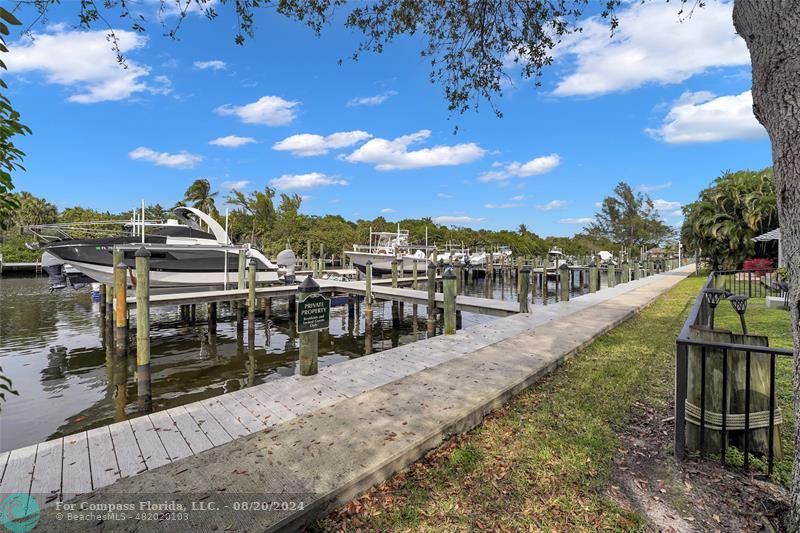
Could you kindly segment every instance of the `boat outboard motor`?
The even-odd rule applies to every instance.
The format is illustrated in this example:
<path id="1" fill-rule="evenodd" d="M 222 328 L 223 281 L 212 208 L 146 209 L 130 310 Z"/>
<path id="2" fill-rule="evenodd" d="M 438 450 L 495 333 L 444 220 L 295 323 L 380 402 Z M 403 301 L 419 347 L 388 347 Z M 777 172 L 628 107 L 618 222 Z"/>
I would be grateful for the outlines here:
<path id="1" fill-rule="evenodd" d="M 42 268 L 48 275 L 48 288 L 50 292 L 63 289 L 67 287 L 67 279 L 64 270 L 64 263 L 62 259 L 46 251 L 42 255 L 41 262 Z"/>
<path id="2" fill-rule="evenodd" d="M 295 253 L 290 249 L 285 249 L 277 255 L 276 260 L 279 267 L 279 276 L 282 271 L 283 273 L 283 277 L 286 284 L 292 284 L 295 280 L 295 272 L 297 261 Z"/>

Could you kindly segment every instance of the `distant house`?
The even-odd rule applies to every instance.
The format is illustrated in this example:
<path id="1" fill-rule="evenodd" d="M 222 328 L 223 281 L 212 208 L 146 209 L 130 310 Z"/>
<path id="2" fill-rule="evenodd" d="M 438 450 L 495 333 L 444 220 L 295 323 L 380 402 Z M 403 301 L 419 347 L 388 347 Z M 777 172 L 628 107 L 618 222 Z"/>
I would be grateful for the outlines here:
<path id="1" fill-rule="evenodd" d="M 780 228 L 775 229 L 766 233 L 753 238 L 753 241 L 758 242 L 764 242 L 768 241 L 777 240 L 778 244 L 778 267 L 784 267 L 785 265 L 781 236 L 781 232 Z"/>
<path id="2" fill-rule="evenodd" d="M 655 248 L 652 248 L 647 251 L 647 255 L 650 257 L 658 258 L 662 258 L 666 256 L 668 251 L 663 248 L 657 247 L 653 247 Z"/>

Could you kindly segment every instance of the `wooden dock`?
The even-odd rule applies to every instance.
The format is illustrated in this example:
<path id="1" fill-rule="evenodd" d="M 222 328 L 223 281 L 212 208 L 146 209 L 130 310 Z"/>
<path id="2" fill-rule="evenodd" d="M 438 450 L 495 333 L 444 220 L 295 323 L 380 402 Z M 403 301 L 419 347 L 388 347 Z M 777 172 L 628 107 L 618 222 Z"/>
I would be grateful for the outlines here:
<path id="1" fill-rule="evenodd" d="M 555 305 L 539 308 L 534 313 L 520 314 L 462 330 L 455 335 L 434 337 L 321 369 L 317 376 L 302 377 L 297 375 L 273 380 L 237 391 L 57 439 L 0 453 L 0 495 L 19 492 L 29 494 L 43 507 L 112 485 L 194 457 L 199 460 L 200 454 L 333 406 L 397 381 L 457 360 L 468 364 L 467 354 L 477 353 L 500 342 L 509 342 L 536 327 L 546 327 L 550 335 L 547 345 L 535 340 L 536 353 L 547 353 L 548 349 L 569 351 L 590 341 L 575 334 L 570 318 L 584 311 L 591 313 L 580 321 L 597 335 L 610 328 L 694 269 L 685 267 L 679 271 L 641 279 Z M 376 286 L 374 292 L 388 299 L 403 297 L 423 303 L 425 292 Z M 363 283 L 325 282 L 328 290 L 359 291 Z M 498 312 L 513 313 L 507 303 L 491 307 Z M 461 300 L 465 310 L 475 304 L 469 300 Z M 515 354 L 517 350 L 508 348 L 497 353 Z M 444 390 L 456 391 L 449 382 Z M 481 304 L 493 302 L 482 298 Z M 589 312 L 595 307 L 602 312 Z"/>
<path id="2" fill-rule="evenodd" d="M 151 294 L 150 307 L 183 305 L 233 301 L 246 301 L 249 293 L 248 289 Z M 519 312 L 519 304 L 515 302 L 459 295 L 456 299 L 456 310 L 495 316 L 507 316 Z M 372 289 L 373 295 L 376 299 L 401 301 L 412 304 L 427 305 L 427 292 L 406 288 L 396 288 L 384 286 L 392 280 L 375 280 Z M 366 295 L 366 283 L 362 281 L 351 282 L 324 280 L 317 280 L 320 286 L 320 292 L 327 294 L 361 295 Z M 297 295 L 297 285 L 256 288 L 256 298 L 288 298 Z M 435 296 L 437 308 L 444 308 L 444 295 L 437 292 Z M 136 298 L 128 296 L 127 301 L 129 308 L 136 308 Z M 411 278 L 401 278 L 402 284 L 411 284 Z"/>

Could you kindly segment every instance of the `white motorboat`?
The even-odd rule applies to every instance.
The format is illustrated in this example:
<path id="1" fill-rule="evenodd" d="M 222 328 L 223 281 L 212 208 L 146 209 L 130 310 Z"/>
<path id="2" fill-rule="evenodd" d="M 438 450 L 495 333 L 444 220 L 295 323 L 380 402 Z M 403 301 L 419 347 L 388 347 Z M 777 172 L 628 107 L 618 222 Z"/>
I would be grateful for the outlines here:
<path id="1" fill-rule="evenodd" d="M 392 264 L 395 260 L 399 261 L 399 271 L 403 273 L 413 273 L 415 260 L 418 274 L 426 272 L 427 262 L 426 247 L 418 247 L 412 252 L 408 230 L 401 230 L 398 225 L 397 232 L 374 232 L 370 229 L 369 245 L 354 245 L 353 250 L 345 252 L 355 268 L 362 272 L 366 272 L 366 261 L 371 261 L 373 274 L 378 276 L 392 273 Z"/>
<path id="2" fill-rule="evenodd" d="M 28 227 L 43 243 L 38 246 L 44 251 L 45 269 L 54 281 L 51 285 L 61 289 L 63 276 L 72 279 L 69 268 L 78 270 L 84 278 L 106 284 L 112 284 L 114 279 L 113 250 L 121 251 L 130 276 L 129 282 L 133 284 L 135 273 L 135 251 L 144 246 L 150 253 L 150 283 L 152 287 L 196 286 L 230 286 L 237 283 L 240 253 L 256 262 L 256 278 L 259 283 L 274 282 L 294 272 L 294 264 L 281 265 L 270 262 L 262 253 L 248 245 L 233 245 L 225 230 L 210 216 L 197 209 L 189 207 L 179 207 L 172 211 L 176 218 L 163 222 L 146 222 L 143 216 L 138 222 L 102 221 L 94 223 L 41 225 Z M 82 231 L 86 234 L 109 233 L 113 235 L 96 238 L 72 238 L 70 231 Z M 121 225 L 123 231 L 113 234 L 113 225 Z"/>

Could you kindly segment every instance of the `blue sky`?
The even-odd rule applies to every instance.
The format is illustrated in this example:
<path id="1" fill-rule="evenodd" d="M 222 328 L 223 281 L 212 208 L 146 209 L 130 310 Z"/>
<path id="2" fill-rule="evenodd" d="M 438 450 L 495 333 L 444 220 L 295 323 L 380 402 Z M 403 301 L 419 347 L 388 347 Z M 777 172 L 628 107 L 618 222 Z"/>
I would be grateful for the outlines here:
<path id="1" fill-rule="evenodd" d="M 731 23 L 731 3 L 711 3 L 681 23 L 677 5 L 657 2 L 625 4 L 620 13 L 620 31 L 610 40 L 607 26 L 587 18 L 582 34 L 561 44 L 539 87 L 522 79 L 510 60 L 506 93 L 495 102 L 505 115 L 498 120 L 484 102 L 478 112 L 450 116 L 439 87 L 428 82 L 429 64 L 419 56 L 420 40 L 403 39 L 381 54 L 336 64 L 354 50 L 358 36 L 334 23 L 319 39 L 303 26 L 264 11 L 257 16 L 257 36 L 243 47 L 233 44 L 235 22 L 225 12 L 214 23 L 193 15 L 182 27 L 178 41 L 163 37 L 150 0 L 135 4 L 151 21 L 144 36 L 126 32 L 122 23 L 117 33 L 127 61 L 127 69 L 119 68 L 101 27 L 89 32 L 74 28 L 74 7 L 63 8 L 33 30 L 37 38 L 14 37 L 7 58 L 11 99 L 34 134 L 19 143 L 27 153 L 27 172 L 16 175 L 16 187 L 47 198 L 62 208 L 77 204 L 98 209 L 123 210 L 144 201 L 171 206 L 195 178 L 205 177 L 224 197 L 231 187 L 245 192 L 269 186 L 305 196 L 303 211 L 312 214 L 338 213 L 349 219 L 384 216 L 390 219 L 430 216 L 443 223 L 492 228 L 516 228 L 521 222 L 540 235 L 569 235 L 577 231 L 619 180 L 649 193 L 670 224 L 680 223 L 679 209 L 724 170 L 766 167 L 771 161 L 768 139 L 751 114 L 749 56 Z"/>

